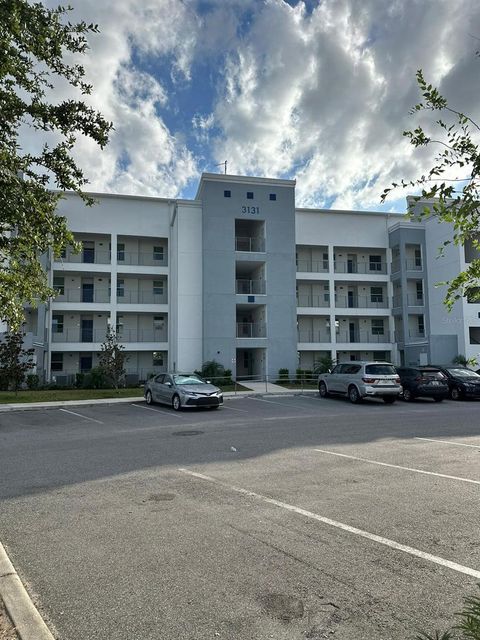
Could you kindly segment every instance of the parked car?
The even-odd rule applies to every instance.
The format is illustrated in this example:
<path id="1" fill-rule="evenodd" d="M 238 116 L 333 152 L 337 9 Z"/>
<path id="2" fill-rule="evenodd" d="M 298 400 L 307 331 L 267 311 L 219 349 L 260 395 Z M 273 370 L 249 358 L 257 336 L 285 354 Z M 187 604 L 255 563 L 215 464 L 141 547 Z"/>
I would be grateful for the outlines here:
<path id="1" fill-rule="evenodd" d="M 447 376 L 437 367 L 421 366 L 411 367 L 396 367 L 397 372 L 400 377 L 401 384 L 403 388 L 402 396 L 405 401 L 412 401 L 418 397 L 425 397 L 432 398 L 435 402 L 439 402 L 448 397 L 449 393 L 448 381 Z"/>
<path id="2" fill-rule="evenodd" d="M 474 371 L 462 366 L 456 365 L 447 365 L 439 367 L 442 372 L 446 375 L 449 388 L 449 395 L 451 399 L 456 400 L 467 398 L 480 398 L 480 375 Z"/>
<path id="3" fill-rule="evenodd" d="M 207 381 L 194 374 L 187 374 L 168 373 L 157 375 L 147 381 L 144 387 L 144 396 L 147 404 L 151 404 L 155 402 L 171 405 L 174 410 L 178 411 L 183 408 L 202 407 L 206 407 L 216 409 L 223 404 L 223 393 L 219 388 Z"/>
<path id="4" fill-rule="evenodd" d="M 319 375 L 318 382 L 320 397 L 326 397 L 330 394 L 346 395 L 352 403 L 358 403 L 366 397 L 372 397 L 381 398 L 387 404 L 394 403 L 402 390 L 399 377 L 393 365 L 387 362 L 354 362 L 337 364 L 330 372 Z"/>

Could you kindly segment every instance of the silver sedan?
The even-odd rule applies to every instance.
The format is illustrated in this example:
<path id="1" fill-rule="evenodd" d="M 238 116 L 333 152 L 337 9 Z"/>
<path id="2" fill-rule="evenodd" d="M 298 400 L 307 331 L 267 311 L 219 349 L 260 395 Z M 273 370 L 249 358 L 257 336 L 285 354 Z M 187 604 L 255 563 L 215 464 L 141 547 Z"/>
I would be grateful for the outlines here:
<path id="1" fill-rule="evenodd" d="M 147 404 L 155 402 L 167 404 L 173 407 L 174 410 L 178 411 L 183 408 L 200 407 L 218 408 L 223 402 L 223 395 L 221 390 L 217 387 L 194 374 L 160 374 L 150 379 L 145 383 L 144 394 Z"/>

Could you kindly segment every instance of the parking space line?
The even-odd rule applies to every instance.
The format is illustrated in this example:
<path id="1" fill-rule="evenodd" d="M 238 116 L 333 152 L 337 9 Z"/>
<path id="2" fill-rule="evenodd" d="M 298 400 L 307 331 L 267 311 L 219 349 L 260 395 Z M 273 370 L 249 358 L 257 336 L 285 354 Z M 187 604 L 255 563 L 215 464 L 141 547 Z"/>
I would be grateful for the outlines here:
<path id="1" fill-rule="evenodd" d="M 247 410 L 235 408 L 234 407 L 226 406 L 225 403 L 222 405 L 222 409 L 227 409 L 235 411 L 249 413 L 249 411 Z"/>
<path id="2" fill-rule="evenodd" d="M 295 408 L 299 408 L 305 410 L 310 410 L 310 406 L 309 408 L 299 405 L 289 404 L 267 400 L 263 398 L 252 397 L 251 399 L 256 401 L 258 402 L 262 402 L 283 406 Z"/>
<path id="3" fill-rule="evenodd" d="M 66 409 L 60 408 L 59 411 L 65 412 L 76 416 L 86 420 L 101 424 L 105 424 L 102 421 L 92 418 L 89 417 Z"/>
<path id="4" fill-rule="evenodd" d="M 133 404 L 132 402 L 131 406 L 142 409 L 149 410 L 154 412 L 163 414 L 174 417 L 182 420 L 182 416 L 177 414 L 178 413 L 172 413 L 168 411 L 160 409 L 154 409 L 154 408 L 141 405 Z"/>
<path id="5" fill-rule="evenodd" d="M 195 478 L 203 480 L 241 494 L 278 507 L 305 517 L 358 536 L 410 555 L 478 579 L 480 578 L 480 571 L 422 551 L 386 538 L 331 519 L 301 508 L 280 501 L 249 490 L 225 483 L 210 476 L 188 470 L 181 467 L 178 471 Z"/>
<path id="6" fill-rule="evenodd" d="M 428 438 L 420 437 L 414 437 L 414 439 L 419 440 L 433 442 L 450 445 L 456 446 L 460 446 L 473 448 L 480 449 L 480 444 L 476 445 L 463 443 L 454 442 Z"/>
<path id="7" fill-rule="evenodd" d="M 377 461 L 331 451 L 315 448 L 314 451 L 326 454 L 345 458 L 363 462 L 371 464 L 403 470 L 417 473 L 427 475 L 439 477 L 469 483 L 480 485 L 480 481 L 471 479 L 444 474 L 423 470 L 396 465 L 394 464 Z"/>

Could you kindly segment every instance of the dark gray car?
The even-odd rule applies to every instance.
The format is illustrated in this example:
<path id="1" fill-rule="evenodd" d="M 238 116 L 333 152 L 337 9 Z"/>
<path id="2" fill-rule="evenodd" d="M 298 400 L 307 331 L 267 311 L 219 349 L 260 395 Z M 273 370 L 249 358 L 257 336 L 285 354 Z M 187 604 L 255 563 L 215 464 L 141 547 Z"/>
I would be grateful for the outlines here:
<path id="1" fill-rule="evenodd" d="M 201 407 L 218 408 L 223 402 L 223 395 L 221 390 L 217 387 L 194 374 L 186 374 L 168 373 L 157 375 L 147 381 L 144 388 L 144 394 L 147 404 L 155 402 L 171 405 L 176 412 L 183 408 Z"/>

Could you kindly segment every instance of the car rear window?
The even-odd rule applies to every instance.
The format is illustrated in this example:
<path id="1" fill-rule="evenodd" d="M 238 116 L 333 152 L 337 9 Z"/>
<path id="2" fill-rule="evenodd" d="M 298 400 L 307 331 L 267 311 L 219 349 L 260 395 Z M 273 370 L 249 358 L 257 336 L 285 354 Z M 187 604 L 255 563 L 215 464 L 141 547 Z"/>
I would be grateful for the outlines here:
<path id="1" fill-rule="evenodd" d="M 365 369 L 365 373 L 371 375 L 397 375 L 396 371 L 393 365 L 385 364 L 372 364 L 370 365 L 366 365 Z"/>
<path id="2" fill-rule="evenodd" d="M 429 380 L 443 380 L 447 377 L 441 372 L 439 371 L 420 371 L 422 378 Z"/>

